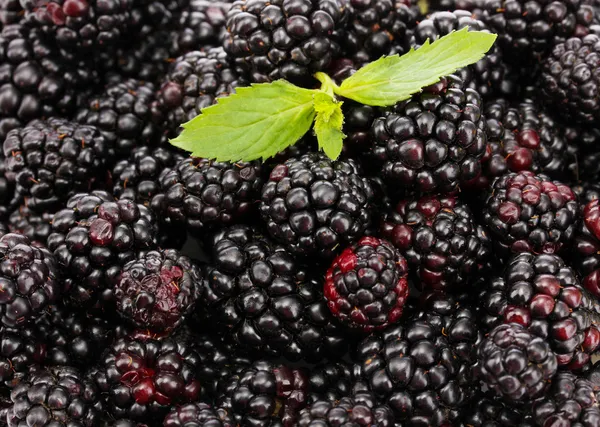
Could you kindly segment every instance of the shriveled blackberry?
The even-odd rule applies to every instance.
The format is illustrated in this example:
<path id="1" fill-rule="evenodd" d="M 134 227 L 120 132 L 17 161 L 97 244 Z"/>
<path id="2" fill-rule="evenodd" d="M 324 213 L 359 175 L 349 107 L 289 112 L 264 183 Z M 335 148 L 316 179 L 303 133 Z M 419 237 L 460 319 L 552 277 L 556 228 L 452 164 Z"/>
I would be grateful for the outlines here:
<path id="1" fill-rule="evenodd" d="M 368 180 L 362 176 L 358 165 L 353 159 L 332 161 L 321 153 L 310 153 L 297 158 L 292 158 L 274 168 L 262 189 L 260 213 L 270 235 L 293 253 L 305 255 L 319 254 L 321 258 L 331 258 L 340 244 L 347 244 L 363 236 L 372 219 L 371 209 L 373 190 Z"/>
<path id="2" fill-rule="evenodd" d="M 133 79 L 114 78 L 104 89 L 101 95 L 91 97 L 77 114 L 75 120 L 81 123 L 93 126 L 100 130 L 106 140 L 115 151 L 119 158 L 127 157 L 133 149 L 139 146 L 154 146 L 160 143 L 163 132 L 162 123 L 163 117 L 155 105 L 155 89 L 154 84 Z"/>
<path id="3" fill-rule="evenodd" d="M 0 327 L 0 384 L 5 388 L 11 388 L 15 386 L 28 371 L 32 366 L 41 365 L 45 363 L 47 359 L 47 348 L 46 337 L 40 334 L 38 329 L 33 325 L 23 325 L 17 328 Z"/>
<path id="4" fill-rule="evenodd" d="M 151 420 L 155 417 L 164 416 L 172 405 L 178 405 L 197 401 L 202 395 L 202 386 L 197 377 L 197 371 L 200 366 L 199 357 L 192 344 L 182 337 L 166 338 L 158 340 L 147 337 L 119 339 L 109 347 L 98 367 L 91 374 L 103 396 L 111 413 L 115 416 L 129 418 L 136 421 Z"/>
<path id="5" fill-rule="evenodd" d="M 308 385 L 307 374 L 300 369 L 296 369 L 263 360 L 260 360 L 228 378 L 220 385 L 221 393 L 217 406 L 227 411 L 238 425 L 280 425 L 287 427 L 298 425 L 298 413 L 306 404 L 306 396 Z"/>
<path id="6" fill-rule="evenodd" d="M 166 125 L 168 130 L 172 135 L 176 135 L 182 124 L 187 122 L 197 116 L 203 108 L 213 105 L 219 97 L 227 96 L 235 92 L 235 88 L 247 85 L 246 79 L 240 77 L 236 71 L 229 65 L 226 54 L 221 47 L 210 49 L 206 52 L 202 51 L 192 51 L 176 59 L 165 77 L 157 94 L 159 106 L 166 118 Z"/>
<path id="7" fill-rule="evenodd" d="M 324 400 L 334 402 L 351 395 L 354 383 L 351 370 L 352 366 L 344 362 L 331 363 L 329 362 L 311 368 L 309 374 L 309 388 L 308 403 L 310 404 Z"/>
<path id="8" fill-rule="evenodd" d="M 116 201 L 106 192 L 97 191 L 90 193 L 82 193 L 74 196 L 66 203 L 66 208 L 56 213 L 52 223 L 53 232 L 48 238 L 48 248 L 53 252 L 58 264 L 63 270 L 65 277 L 64 283 L 68 300 L 78 306 L 102 304 L 113 300 L 113 288 L 117 281 L 124 265 L 129 261 L 135 260 L 137 251 L 151 249 L 156 246 L 157 228 L 155 217 L 149 209 L 130 200 L 123 199 Z"/>
<path id="9" fill-rule="evenodd" d="M 457 190 L 462 183 L 472 180 L 480 174 L 482 158 L 486 148 L 485 122 L 482 115 L 481 97 L 475 90 L 467 88 L 465 81 L 454 75 L 443 78 L 437 83 L 424 89 L 423 92 L 384 111 L 384 113 L 375 119 L 370 132 L 374 142 L 371 153 L 374 160 L 382 166 L 381 175 L 390 186 L 423 192 L 449 193 Z"/>
<path id="10" fill-rule="evenodd" d="M 453 425 L 459 418 L 462 408 L 468 405 L 475 392 L 475 381 L 471 374 L 471 369 L 476 359 L 477 343 L 480 337 L 473 313 L 449 296 L 435 295 L 429 299 L 423 307 L 400 325 L 393 326 L 380 333 L 369 336 L 357 346 L 354 374 L 365 381 L 380 403 L 390 405 L 398 423 L 419 426 L 438 426 Z"/>
<path id="11" fill-rule="evenodd" d="M 573 120 L 583 123 L 594 124 L 600 119 L 600 103 L 597 98 L 600 85 L 600 75 L 596 72 L 600 64 L 600 39 L 598 35 L 591 34 L 582 38 L 574 37 L 556 45 L 543 63 L 542 73 L 540 78 L 541 94 L 552 109 L 556 109 L 557 113 L 569 120 Z"/>
<path id="12" fill-rule="evenodd" d="M 191 0 L 189 6 L 180 14 L 175 37 L 176 51 L 182 54 L 203 49 L 210 47 L 220 46 L 226 35 L 226 30 L 225 25 L 227 18 L 227 14 L 231 7 L 231 4 L 226 2 L 209 0 Z"/>
<path id="13" fill-rule="evenodd" d="M 487 331 L 502 323 L 518 323 L 525 327 L 532 333 L 548 341 L 557 358 L 559 366 L 578 371 L 589 362 L 591 356 L 600 346 L 600 304 L 582 288 L 574 271 L 566 265 L 560 257 L 554 254 L 539 254 L 521 253 L 513 256 L 508 262 L 502 275 L 488 280 L 488 287 L 482 290 L 479 301 L 480 312 L 479 319 Z"/>
<path id="14" fill-rule="evenodd" d="M 6 163 L 6 172 L 13 176 L 16 183 L 16 191 L 27 198 L 27 207 L 37 212 L 54 212 L 65 203 L 69 197 L 79 191 L 90 191 L 96 184 L 96 180 L 102 181 L 101 176 L 109 159 L 110 144 L 95 126 L 81 125 L 59 118 L 51 118 L 47 120 L 34 120 L 23 128 L 15 129 L 10 132 L 4 141 L 3 149 Z"/>
<path id="15" fill-rule="evenodd" d="M 516 426 L 523 427 L 535 427 L 532 417 L 531 408 L 523 407 L 514 404 L 508 404 L 501 399 L 491 395 L 484 395 L 478 397 L 476 401 L 470 405 L 465 409 L 464 413 L 456 427 L 512 427 Z"/>
<path id="16" fill-rule="evenodd" d="M 399 202 L 393 210 L 389 210 L 383 214 L 380 231 L 382 235 L 396 246 L 406 259 L 418 278 L 416 284 L 422 288 L 451 290 L 471 283 L 491 257 L 491 242 L 484 228 L 477 224 L 470 208 L 455 197 L 441 197 L 427 196 L 416 200 L 407 199 Z"/>
<path id="17" fill-rule="evenodd" d="M 256 209 L 256 201 L 262 185 L 260 162 L 239 162 L 235 163 L 219 162 L 196 158 L 186 158 L 179 161 L 173 168 L 165 170 L 159 177 L 161 192 L 152 199 L 151 206 L 164 221 L 176 225 L 185 226 L 189 232 L 198 232 L 212 227 L 250 221 Z"/>
<path id="18" fill-rule="evenodd" d="M 403 308 L 409 292 L 407 279 L 408 269 L 407 262 L 397 249 L 388 241 L 372 237 L 363 237 L 354 245 L 345 249 L 339 256 L 334 259 L 325 276 L 324 295 L 330 311 L 346 325 L 365 331 L 370 331 L 383 328 L 398 321 L 402 314 Z"/>
<path id="19" fill-rule="evenodd" d="M 569 372 L 560 372 L 553 380 L 550 388 L 545 396 L 533 405 L 534 421 L 540 426 L 558 426 L 563 425 L 589 427 L 600 425 L 600 402 L 593 383 L 585 378 L 581 378 Z"/>
<path id="20" fill-rule="evenodd" d="M 39 214 L 34 212 L 25 205 L 12 212 L 8 220 L 8 228 L 12 234 L 13 233 L 21 234 L 28 238 L 30 241 L 45 244 L 52 229 L 51 223 L 54 215 L 48 212 Z"/>
<path id="21" fill-rule="evenodd" d="M 548 342 L 542 338 L 534 335 L 520 324 L 512 323 L 497 325 L 483 340 L 478 347 L 478 364 L 476 368 L 479 378 L 491 389 L 508 400 L 517 403 L 530 401 L 544 395 L 550 381 L 557 371 L 558 365 L 556 356 L 552 351 Z"/>
<path id="22" fill-rule="evenodd" d="M 339 357 L 345 353 L 349 341 L 332 317 L 323 298 L 321 284 L 309 272 L 308 267 L 297 260 L 287 251 L 271 242 L 249 226 L 235 226 L 220 230 L 211 241 L 212 260 L 205 270 L 203 304 L 207 309 L 210 320 L 224 327 L 228 336 L 241 346 L 263 353 L 285 356 L 294 360 L 303 358 L 307 360 L 320 359 L 327 356 Z"/>
<path id="23" fill-rule="evenodd" d="M 496 179 L 488 193 L 483 213 L 483 220 L 494 237 L 494 241 L 505 255 L 510 252 L 554 253 L 570 242 L 574 235 L 579 217 L 577 198 L 569 187 L 557 181 L 551 181 L 546 175 L 536 175 L 528 170 L 515 173 L 508 173 Z"/>
<path id="24" fill-rule="evenodd" d="M 345 36 L 344 27 L 349 17 L 349 10 L 345 2 L 340 0 L 278 0 L 274 1 L 260 0 L 241 0 L 233 4 L 228 16 L 226 25 L 229 34 L 224 41 L 224 48 L 247 79 L 254 83 L 284 79 L 299 85 L 312 85 L 312 75 L 316 72 L 325 70 L 331 61 L 342 53 L 338 42 Z"/>
<path id="25" fill-rule="evenodd" d="M 75 368 L 65 366 L 49 368 L 33 368 L 11 392 L 11 400 L 13 404 L 8 413 L 8 418 L 13 426 L 28 425 L 33 425 L 41 427 L 51 427 L 59 425 L 67 425 L 87 427 L 92 427 L 100 425 L 103 414 L 103 406 L 95 386 L 89 381 Z"/>

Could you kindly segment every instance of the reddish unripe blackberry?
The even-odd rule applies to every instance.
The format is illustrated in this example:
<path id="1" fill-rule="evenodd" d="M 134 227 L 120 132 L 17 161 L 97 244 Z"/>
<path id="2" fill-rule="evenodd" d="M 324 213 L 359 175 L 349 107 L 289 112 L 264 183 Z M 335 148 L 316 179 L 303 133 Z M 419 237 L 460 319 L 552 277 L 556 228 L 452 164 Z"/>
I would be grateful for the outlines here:
<path id="1" fill-rule="evenodd" d="M 22 205 L 16 210 L 11 213 L 7 222 L 8 228 L 11 233 L 15 233 L 23 235 L 33 242 L 38 242 L 45 245 L 48 237 L 50 235 L 52 228 L 51 224 L 53 217 L 53 213 L 37 213 L 28 208 L 26 205 Z"/>
<path id="2" fill-rule="evenodd" d="M 17 329 L 15 328 L 0 327 L 0 384 L 5 387 L 10 388 L 17 384 L 23 376 L 32 366 L 43 365 L 47 359 L 47 346 L 46 337 L 40 334 L 36 325 L 23 325 Z"/>
<path id="3" fill-rule="evenodd" d="M 57 262 L 52 254 L 46 249 L 33 246 L 27 237 L 17 234 L 8 233 L 0 238 L 0 319 L 4 326 L 15 327 L 34 320 L 40 317 L 47 306 L 59 300 L 63 293 L 63 286 Z"/>
<path id="4" fill-rule="evenodd" d="M 159 333 L 171 331 L 181 323 L 192 309 L 202 290 L 202 278 L 200 270 L 188 257 L 180 254 L 177 250 L 171 249 L 142 252 L 138 254 L 137 259 L 124 265 L 118 279 L 115 284 L 114 293 L 119 314 L 138 328 L 145 329 Z"/>
<path id="5" fill-rule="evenodd" d="M 478 349 L 478 363 L 476 367 L 478 377 L 491 389 L 508 400 L 517 403 L 533 400 L 543 395 L 548 386 L 550 381 L 557 371 L 558 366 L 556 355 L 551 351 L 549 343 L 542 338 L 535 336 L 524 327 L 515 323 L 498 325 L 481 342 Z"/>
<path id="6" fill-rule="evenodd" d="M 457 190 L 461 183 L 472 180 L 481 173 L 481 159 L 485 153 L 486 146 L 485 123 L 481 112 L 482 104 L 480 95 L 474 90 L 466 87 L 466 83 L 456 75 L 451 75 L 424 89 L 423 92 L 386 110 L 375 119 L 371 128 L 371 133 L 374 143 L 370 153 L 374 161 L 382 166 L 381 175 L 390 186 L 423 192 L 449 193 Z"/>
<path id="7" fill-rule="evenodd" d="M 183 405 L 173 408 L 163 421 L 163 427 L 235 427 L 236 425 L 226 410 L 219 408 L 213 408 L 208 403 L 201 402 Z"/>
<path id="8" fill-rule="evenodd" d="M 470 283 L 490 258 L 491 242 L 484 229 L 477 224 L 469 208 L 455 197 L 438 197 L 429 196 L 414 200 L 407 199 L 398 203 L 394 209 L 383 213 L 380 231 L 382 235 L 398 248 L 418 277 L 417 286 L 430 289 L 455 289 Z"/>
<path id="9" fill-rule="evenodd" d="M 508 262 L 502 275 L 488 280 L 488 287 L 481 292 L 479 301 L 480 311 L 479 318 L 485 330 L 490 330 L 502 323 L 517 323 L 525 327 L 532 333 L 548 341 L 552 350 L 556 355 L 559 366 L 574 370 L 579 370 L 587 365 L 591 357 L 600 347 L 600 304 L 582 288 L 574 271 L 565 265 L 564 261 L 558 256 L 553 254 L 534 255 L 529 253 L 521 253 L 513 256 Z"/>
<path id="10" fill-rule="evenodd" d="M 374 237 L 364 237 L 354 245 L 344 250 L 339 256 L 334 259 L 325 276 L 324 296 L 332 313 L 348 326 L 365 331 L 380 329 L 397 322 L 401 315 L 409 291 L 407 279 L 408 267 L 405 259 L 391 243 Z"/>
<path id="11" fill-rule="evenodd" d="M 23 128 L 15 129 L 8 133 L 3 145 L 7 173 L 14 177 L 17 192 L 27 198 L 27 207 L 39 213 L 54 212 L 64 204 L 70 196 L 80 191 L 90 191 L 96 184 L 96 180 L 102 181 L 102 175 L 108 163 L 111 148 L 110 144 L 95 126 L 81 125 L 59 118 L 51 118 L 47 120 L 34 120 Z"/>
<path id="12" fill-rule="evenodd" d="M 488 193 L 483 213 L 483 220 L 494 237 L 494 241 L 504 254 L 512 252 L 555 253 L 573 239 L 579 217 L 577 198 L 569 187 L 557 181 L 552 181 L 544 175 L 537 175 L 528 170 L 515 173 L 509 173 L 496 179 Z"/>

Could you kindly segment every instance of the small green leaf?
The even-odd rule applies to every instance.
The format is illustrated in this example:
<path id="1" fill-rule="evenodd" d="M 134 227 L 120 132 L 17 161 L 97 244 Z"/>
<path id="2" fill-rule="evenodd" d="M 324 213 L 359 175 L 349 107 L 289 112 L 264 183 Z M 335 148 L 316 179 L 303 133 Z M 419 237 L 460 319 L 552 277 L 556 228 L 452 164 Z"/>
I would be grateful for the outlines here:
<path id="1" fill-rule="evenodd" d="M 395 55 L 384 57 L 361 68 L 338 87 L 334 88 L 336 94 L 367 105 L 378 106 L 389 106 L 406 99 L 426 86 L 436 83 L 442 77 L 450 74 L 460 68 L 477 62 L 492 46 L 496 38 L 495 34 L 476 31 L 469 32 L 466 28 L 451 33 L 430 44 L 429 40 L 417 50 L 413 50 L 402 56 Z"/>
<path id="2" fill-rule="evenodd" d="M 253 85 L 236 89 L 236 93 L 218 100 L 217 104 L 203 109 L 200 115 L 182 125 L 184 129 L 178 137 L 170 141 L 173 145 L 190 152 L 193 156 L 224 161 L 249 161 L 257 159 L 266 159 L 273 156 L 299 140 L 310 128 L 315 116 L 313 96 L 317 91 L 300 88 L 282 80 L 270 83 Z"/>
<path id="3" fill-rule="evenodd" d="M 319 92 L 314 95 L 314 104 L 316 115 L 314 130 L 317 136 L 319 146 L 330 159 L 336 160 L 341 153 L 345 136 L 342 131 L 344 119 L 341 107 L 343 102 L 336 102 L 332 96 L 323 92 Z"/>

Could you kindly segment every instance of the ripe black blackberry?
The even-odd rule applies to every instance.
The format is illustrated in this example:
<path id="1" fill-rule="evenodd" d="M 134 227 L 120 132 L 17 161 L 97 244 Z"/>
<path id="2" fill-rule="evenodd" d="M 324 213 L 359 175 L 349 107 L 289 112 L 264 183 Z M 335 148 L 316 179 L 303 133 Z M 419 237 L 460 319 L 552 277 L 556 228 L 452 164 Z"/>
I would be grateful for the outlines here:
<path id="1" fill-rule="evenodd" d="M 208 265 L 204 274 L 204 291 L 203 302 L 212 323 L 217 323 L 234 342 L 247 349 L 255 350 L 260 354 L 268 354 L 284 356 L 294 360 L 304 359 L 313 360 L 329 356 L 339 357 L 345 353 L 349 341 L 331 315 L 323 298 L 321 284 L 308 271 L 308 267 L 294 259 L 292 255 L 281 247 L 272 243 L 249 226 L 235 226 L 218 231 L 210 244 L 212 262 Z"/>
<path id="2" fill-rule="evenodd" d="M 163 422 L 163 427 L 233 427 L 236 425 L 231 417 L 226 410 L 219 408 L 213 408 L 208 403 L 201 402 L 183 405 L 178 407 L 174 407 L 166 417 Z"/>
<path id="3" fill-rule="evenodd" d="M 420 288 L 452 290 L 471 283 L 491 257 L 491 241 L 482 227 L 477 224 L 470 208 L 455 197 L 441 197 L 428 196 L 415 200 L 407 199 L 399 202 L 393 210 L 389 209 L 382 214 L 380 234 L 394 244 L 404 256 L 418 278 L 415 282 Z"/>
<path id="4" fill-rule="evenodd" d="M 229 163 L 189 157 L 181 160 L 172 168 L 164 170 L 159 177 L 160 191 L 151 201 L 151 206 L 163 222 L 178 226 L 185 226 L 188 232 L 197 233 L 210 228 L 240 222 L 250 222 L 256 211 L 256 204 L 262 183 L 260 162 L 245 162 Z"/>
<path id="5" fill-rule="evenodd" d="M 130 79 L 125 79 L 114 77 L 105 87 L 101 94 L 88 99 L 85 106 L 79 110 L 75 117 L 77 122 L 93 126 L 101 132 L 112 149 L 114 149 L 119 159 L 128 157 L 132 150 L 139 146 L 155 146 L 160 143 L 163 132 L 163 117 L 155 104 L 155 86 L 151 83 Z"/>
<path id="6" fill-rule="evenodd" d="M 108 348 L 99 365 L 90 374 L 106 402 L 112 416 L 127 418 L 137 421 L 145 421 L 164 416 L 169 410 L 171 406 L 194 402 L 201 398 L 203 393 L 202 386 L 197 376 L 197 371 L 200 367 L 200 359 L 191 342 L 182 337 L 156 339 L 146 336 L 120 338 Z"/>
<path id="7" fill-rule="evenodd" d="M 332 161 L 322 153 L 310 153 L 297 158 L 292 158 L 274 168 L 262 189 L 260 213 L 270 235 L 294 254 L 311 256 L 317 254 L 323 259 L 332 258 L 339 245 L 350 243 L 364 235 L 372 220 L 372 206 L 373 190 L 368 179 L 363 177 L 357 163 L 353 159 Z"/>
<path id="8" fill-rule="evenodd" d="M 88 191 L 100 183 L 109 159 L 110 144 L 95 126 L 81 125 L 59 118 L 51 118 L 47 120 L 34 120 L 23 128 L 15 129 L 10 132 L 4 141 L 3 149 L 5 158 L 7 176 L 13 176 L 16 183 L 16 191 L 27 199 L 28 208 L 38 213 L 55 212 L 74 194 L 79 191 Z"/>
<path id="9" fill-rule="evenodd" d="M 23 14 L 23 10 L 19 0 L 3 0 L 0 4 L 0 26 L 4 26 L 17 23 L 21 20 Z"/>
<path id="10" fill-rule="evenodd" d="M 187 122 L 200 114 L 201 109 L 214 104 L 219 97 L 227 96 L 235 92 L 235 88 L 248 85 L 229 64 L 226 54 L 221 47 L 202 51 L 192 51 L 176 59 L 165 77 L 157 94 L 159 107 L 165 116 L 167 129 L 172 135 L 176 135 L 180 129 L 180 125 Z"/>
<path id="11" fill-rule="evenodd" d="M 325 275 L 324 296 L 333 315 L 340 319 L 343 324 L 367 332 L 378 329 L 382 329 L 389 325 L 397 322 L 401 316 L 409 292 L 407 279 L 408 267 L 406 260 L 390 242 L 373 237 L 363 237 L 354 245 L 345 249 L 333 262 Z"/>
<path id="12" fill-rule="evenodd" d="M 577 198 L 569 187 L 557 181 L 551 181 L 546 175 L 536 175 L 528 170 L 515 173 L 508 173 L 496 179 L 488 192 L 483 214 L 483 220 L 494 237 L 494 242 L 504 256 L 512 252 L 555 253 L 573 239 L 579 217 Z"/>
<path id="13" fill-rule="evenodd" d="M 466 83 L 456 75 L 451 75 L 424 89 L 423 92 L 384 111 L 374 122 L 371 129 L 373 144 L 370 155 L 381 167 L 381 175 L 390 186 L 423 192 L 449 193 L 457 190 L 461 184 L 477 177 L 481 171 L 481 161 L 486 149 L 485 121 L 482 115 L 482 103 L 480 95 L 474 90 L 466 87 Z"/>
<path id="14" fill-rule="evenodd" d="M 501 399 L 491 395 L 482 394 L 469 407 L 465 409 L 464 413 L 456 427 L 512 427 L 516 426 L 523 427 L 536 427 L 532 419 L 531 408 L 524 408 L 514 404 L 507 404 Z"/>
<path id="15" fill-rule="evenodd" d="M 86 427 L 99 426 L 104 413 L 104 409 L 97 388 L 77 370 L 71 367 L 64 366 L 49 368 L 33 368 L 11 392 L 12 407 L 9 409 L 7 417 L 10 421 L 10 425 L 33 425 L 41 427 L 52 427 L 58 425 L 69 425 Z"/>
<path id="16" fill-rule="evenodd" d="M 217 407 L 224 409 L 234 420 L 239 425 L 280 425 L 286 427 L 297 425 L 298 413 L 306 404 L 306 395 L 308 387 L 307 374 L 301 370 L 263 360 L 259 360 L 248 367 L 234 374 L 220 384 L 220 396 L 217 403 Z"/>
<path id="17" fill-rule="evenodd" d="M 45 245 L 48 237 L 50 235 L 52 228 L 51 224 L 54 215 L 48 212 L 39 214 L 29 209 L 26 205 L 22 205 L 16 210 L 11 213 L 7 222 L 8 228 L 11 233 L 15 233 L 23 235 L 31 241 Z"/>
<path id="18" fill-rule="evenodd" d="M 354 382 L 351 370 L 352 366 L 345 362 L 341 361 L 336 363 L 329 362 L 312 367 L 309 373 L 309 392 L 307 400 L 309 404 L 324 400 L 332 402 L 338 401 L 344 397 L 351 395 L 354 387 Z"/>
<path id="19" fill-rule="evenodd" d="M 421 310 L 417 311 L 401 325 L 396 325 L 380 333 L 369 336 L 357 347 L 354 371 L 355 375 L 366 383 L 379 402 L 390 406 L 398 422 L 422 426 L 438 426 L 453 425 L 459 418 L 462 408 L 468 405 L 475 392 L 475 381 L 470 372 L 475 362 L 477 345 L 480 336 L 473 313 L 449 296 L 433 295 Z"/>
<path id="20" fill-rule="evenodd" d="M 542 338 L 534 335 L 519 324 L 511 323 L 499 325 L 489 332 L 479 345 L 478 352 L 478 363 L 476 367 L 477 375 L 491 390 L 510 401 L 518 404 L 538 398 L 544 395 L 550 381 L 557 371 L 558 365 L 556 355 L 551 351 L 549 343 Z"/>
<path id="21" fill-rule="evenodd" d="M 0 384 L 5 388 L 13 388 L 29 370 L 33 366 L 37 366 L 46 363 L 47 359 L 47 346 L 46 337 L 40 334 L 36 325 L 22 325 L 18 328 L 0 327 Z"/>
<path id="22" fill-rule="evenodd" d="M 156 245 L 158 229 L 154 215 L 149 209 L 130 200 L 123 199 L 116 201 L 108 193 L 101 191 L 74 195 L 67 203 L 66 207 L 55 214 L 52 224 L 52 233 L 48 238 L 48 248 L 53 252 L 58 264 L 64 273 L 65 292 L 67 299 L 77 306 L 93 306 L 98 304 L 106 308 L 108 302 L 113 301 L 113 290 L 124 265 L 129 261 L 135 260 L 136 254 L 139 250 L 153 249 Z"/>
<path id="23" fill-rule="evenodd" d="M 486 0 L 434 0 L 429 3 L 429 12 L 446 11 L 450 11 L 458 9 L 462 10 L 466 10 L 472 12 L 476 17 L 480 18 L 482 14 L 482 7 L 485 1 Z"/>
<path id="24" fill-rule="evenodd" d="M 572 188 L 574 192 L 577 196 L 581 207 L 585 207 L 589 203 L 595 200 L 600 199 L 600 184 L 594 182 L 590 182 L 586 181 L 578 185 L 573 186 Z"/>
<path id="25" fill-rule="evenodd" d="M 344 28 L 349 17 L 349 9 L 343 0 L 281 0 L 271 1 L 263 0 L 253 1 L 241 0 L 233 4 L 226 23 L 228 34 L 224 41 L 224 48 L 243 74 L 250 82 L 257 83 L 284 79 L 299 85 L 312 85 L 312 75 L 316 72 L 325 70 L 331 61 L 341 54 L 339 43 L 345 36 Z"/>
<path id="26" fill-rule="evenodd" d="M 578 226 L 572 246 L 574 251 L 572 258 L 573 264 L 581 275 L 583 287 L 596 297 L 600 297 L 600 200 L 594 199 L 583 206 L 582 211 L 582 220 Z"/>
<path id="27" fill-rule="evenodd" d="M 551 108 L 556 109 L 557 113 L 569 120 L 590 124 L 596 123 L 600 116 L 600 103 L 597 95 L 600 84 L 600 77 L 596 71 L 600 63 L 600 39 L 598 35 L 591 34 L 581 38 L 574 37 L 555 45 L 543 64 L 542 73 L 540 78 L 541 94 Z"/>
<path id="28" fill-rule="evenodd" d="M 231 4 L 226 2 L 209 0 L 191 0 L 189 6 L 179 15 L 179 19 L 176 25 L 177 29 L 174 42 L 176 46 L 175 50 L 181 55 L 185 53 L 222 45 L 222 43 L 226 36 L 226 30 L 225 25 L 227 18 L 227 14 L 231 7 Z"/>
<path id="29" fill-rule="evenodd" d="M 572 370 L 579 370 L 587 365 L 591 357 L 600 347 L 600 304 L 586 291 L 580 285 L 576 274 L 559 256 L 552 254 L 535 255 L 528 253 L 521 253 L 513 256 L 507 263 L 503 274 L 487 280 L 488 285 L 480 294 L 479 303 L 480 311 L 479 318 L 486 332 L 503 323 L 518 323 L 525 327 L 532 333 L 548 341 L 552 350 L 556 355 L 559 366 Z"/>

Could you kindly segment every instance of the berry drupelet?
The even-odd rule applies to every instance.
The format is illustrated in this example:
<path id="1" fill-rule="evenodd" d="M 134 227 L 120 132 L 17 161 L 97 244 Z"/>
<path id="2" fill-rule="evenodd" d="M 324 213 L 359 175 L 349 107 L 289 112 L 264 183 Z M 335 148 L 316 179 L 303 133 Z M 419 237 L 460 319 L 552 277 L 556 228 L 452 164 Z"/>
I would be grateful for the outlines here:
<path id="1" fill-rule="evenodd" d="M 5 388 L 12 388 L 19 383 L 23 376 L 28 372 L 31 367 L 45 364 L 47 360 L 47 344 L 46 337 L 40 334 L 39 329 L 34 325 L 21 325 L 17 328 L 0 327 L 0 384 Z"/>
<path id="2" fill-rule="evenodd" d="M 398 203 L 394 209 L 383 213 L 380 230 L 382 236 L 389 240 L 404 256 L 418 278 L 416 285 L 422 288 L 451 290 L 470 283 L 491 257 L 491 241 L 482 227 L 477 224 L 470 209 L 456 197 L 439 197 L 427 196 L 416 200 L 407 199 Z"/>
<path id="3" fill-rule="evenodd" d="M 38 214 L 30 209 L 25 205 L 23 205 L 11 213 L 7 221 L 8 228 L 11 233 L 15 233 L 23 235 L 31 241 L 45 245 L 47 239 L 51 232 L 52 228 L 51 224 L 54 214 L 46 212 Z"/>
<path id="4" fill-rule="evenodd" d="M 536 175 L 528 170 L 515 173 L 509 173 L 496 179 L 488 193 L 483 212 L 483 220 L 494 237 L 494 242 L 504 255 L 520 252 L 551 253 L 557 252 L 573 238 L 579 217 L 577 198 L 571 188 L 557 181 L 552 181 L 544 175 Z"/>
<path id="5" fill-rule="evenodd" d="M 179 17 L 176 27 L 174 44 L 176 45 L 176 51 L 182 54 L 193 51 L 221 45 L 226 35 L 226 30 L 225 25 L 227 18 L 227 14 L 232 5 L 226 2 L 210 0 L 191 0 L 188 6 L 182 12 Z"/>
<path id="6" fill-rule="evenodd" d="M 406 260 L 390 242 L 373 237 L 364 237 L 354 245 L 344 250 L 333 262 L 325 275 L 324 296 L 331 312 L 345 324 L 351 327 L 366 331 L 384 328 L 390 324 L 396 323 L 400 317 L 409 292 L 407 278 L 408 268 Z"/>
<path id="7" fill-rule="evenodd" d="M 202 402 L 192 403 L 173 408 L 169 414 L 165 418 L 163 422 L 163 427 L 236 427 L 235 423 L 226 410 L 219 408 L 212 408 L 209 404 Z"/>
<path id="8" fill-rule="evenodd" d="M 317 254 L 324 259 L 331 258 L 340 244 L 351 243 L 364 235 L 372 220 L 372 208 L 373 190 L 369 180 L 362 176 L 358 165 L 353 159 L 332 161 L 322 153 L 310 153 L 297 158 L 291 158 L 284 163 L 274 167 L 262 190 L 260 205 L 260 213 L 270 235 L 294 254 L 310 256 Z"/>
<path id="9" fill-rule="evenodd" d="M 309 388 L 308 403 L 312 403 L 323 400 L 333 402 L 340 400 L 345 396 L 349 396 L 353 390 L 355 383 L 352 378 L 351 365 L 342 361 L 335 363 L 329 362 L 311 367 L 309 374 Z"/>

